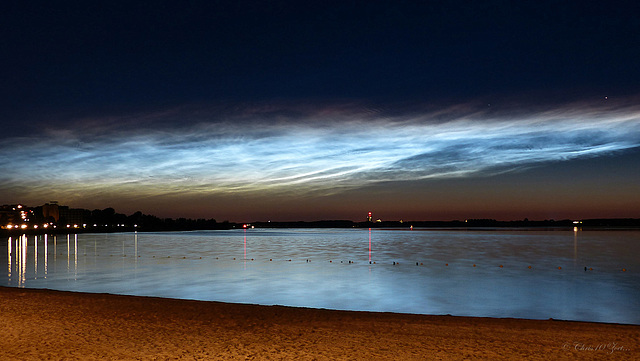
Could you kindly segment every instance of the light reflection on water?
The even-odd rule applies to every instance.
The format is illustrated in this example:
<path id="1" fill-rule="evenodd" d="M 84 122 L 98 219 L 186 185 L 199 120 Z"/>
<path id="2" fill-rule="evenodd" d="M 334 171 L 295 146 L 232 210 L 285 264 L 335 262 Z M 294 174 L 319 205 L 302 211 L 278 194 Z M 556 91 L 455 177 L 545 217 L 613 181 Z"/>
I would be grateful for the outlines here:
<path id="1" fill-rule="evenodd" d="M 243 230 L 166 233 L 139 233 L 19 236 L 6 238 L 6 273 L 0 273 L 0 284 L 8 286 L 236 302 L 341 309 L 498 317 L 545 318 L 640 324 L 640 246 L 640 231 L 426 230 L 332 229 L 292 229 L 278 230 L 249 229 Z"/>

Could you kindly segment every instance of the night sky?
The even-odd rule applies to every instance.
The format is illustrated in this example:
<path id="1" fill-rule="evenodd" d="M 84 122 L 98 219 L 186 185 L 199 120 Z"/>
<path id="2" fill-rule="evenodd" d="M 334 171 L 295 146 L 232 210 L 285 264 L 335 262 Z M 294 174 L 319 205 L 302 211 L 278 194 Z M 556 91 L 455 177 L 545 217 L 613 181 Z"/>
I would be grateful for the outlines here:
<path id="1" fill-rule="evenodd" d="M 142 212 L 162 217 L 214 218 L 221 221 L 364 219 L 369 210 L 383 220 L 443 220 L 489 217 L 502 220 L 619 217 L 640 218 L 640 6 L 636 2 L 598 1 L 465 1 L 312 1 L 225 1 L 136 1 L 74 2 L 14 1 L 0 10 L 0 204 L 22 203 L 33 207 L 54 200 L 66 205 L 88 209 L 112 207 L 122 213 Z"/>

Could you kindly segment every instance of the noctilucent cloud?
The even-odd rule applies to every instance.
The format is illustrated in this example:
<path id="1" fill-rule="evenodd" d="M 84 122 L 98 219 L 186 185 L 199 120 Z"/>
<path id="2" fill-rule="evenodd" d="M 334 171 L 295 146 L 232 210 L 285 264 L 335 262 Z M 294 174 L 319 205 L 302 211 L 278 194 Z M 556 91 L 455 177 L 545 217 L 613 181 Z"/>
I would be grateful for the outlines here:
<path id="1" fill-rule="evenodd" d="M 0 14 L 3 55 L 0 59 L 0 204 L 23 203 L 31 207 L 55 200 L 64 205 L 90 209 L 112 207 L 122 213 L 142 212 L 163 217 L 214 218 L 219 221 L 363 219 L 370 210 L 376 219 L 441 220 L 473 218 L 522 219 L 640 217 L 640 66 L 638 5 L 633 2 L 519 2 L 496 0 L 473 2 L 394 1 L 304 2 L 191 1 L 54 3 L 35 0 L 8 4 Z"/>
<path id="2" fill-rule="evenodd" d="M 585 158 L 605 157 L 640 146 L 640 111 L 636 105 L 611 106 L 604 102 L 593 107 L 572 105 L 527 113 L 501 114 L 485 108 L 474 109 L 466 105 L 451 106 L 443 109 L 388 115 L 381 111 L 344 106 L 299 109 L 271 108 L 266 112 L 260 109 L 246 109 L 238 114 L 217 115 L 177 110 L 154 114 L 140 114 L 121 123 L 108 119 L 83 119 L 65 129 L 46 129 L 38 134 L 5 140 L 0 143 L 1 194 L 32 202 L 53 197 L 81 203 L 83 198 L 93 198 L 107 191 L 119 199 L 135 200 L 166 195 L 190 198 L 223 196 L 230 197 L 320 197 L 343 193 L 385 182 L 411 182 L 434 179 L 489 177 L 550 162 L 565 162 Z M 139 124 L 168 124 L 157 129 Z"/>

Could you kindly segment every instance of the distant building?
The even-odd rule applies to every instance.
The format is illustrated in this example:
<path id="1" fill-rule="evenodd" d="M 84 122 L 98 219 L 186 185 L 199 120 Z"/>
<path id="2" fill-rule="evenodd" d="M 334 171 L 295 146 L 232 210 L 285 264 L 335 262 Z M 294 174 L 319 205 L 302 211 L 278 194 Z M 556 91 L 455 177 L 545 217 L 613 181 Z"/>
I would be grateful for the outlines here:
<path id="1" fill-rule="evenodd" d="M 368 222 L 372 222 L 372 212 L 368 212 L 367 221 Z"/>
<path id="2" fill-rule="evenodd" d="M 59 217 L 59 221 L 65 223 L 69 225 L 80 225 L 86 222 L 87 219 L 89 218 L 87 212 L 91 213 L 84 209 L 72 209 L 67 206 L 58 206 Z"/>
<path id="3" fill-rule="evenodd" d="M 45 221 L 49 221 L 51 216 L 55 222 L 59 222 L 60 216 L 59 207 L 56 201 L 51 203 L 46 203 L 46 204 L 42 206 L 42 211 Z"/>

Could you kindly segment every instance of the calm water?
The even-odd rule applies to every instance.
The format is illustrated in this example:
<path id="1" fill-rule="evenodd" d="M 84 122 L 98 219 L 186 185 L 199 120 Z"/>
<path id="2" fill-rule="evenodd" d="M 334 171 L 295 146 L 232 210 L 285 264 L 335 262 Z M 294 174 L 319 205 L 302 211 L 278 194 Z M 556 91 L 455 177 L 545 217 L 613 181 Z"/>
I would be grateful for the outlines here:
<path id="1" fill-rule="evenodd" d="M 2 240 L 0 256 L 0 285 L 20 287 L 221 301 L 243 303 L 272 304 L 337 309 L 544 319 L 549 318 L 588 321 L 640 324 L 640 231 L 423 230 L 309 229 L 263 230 L 245 230 L 163 233 L 88 234 L 52 236 L 18 236 Z"/>

